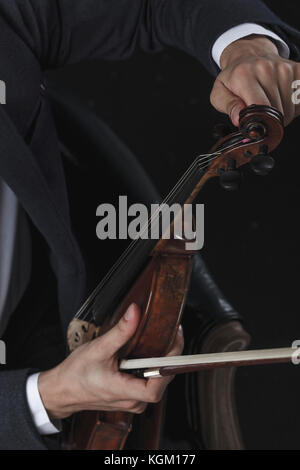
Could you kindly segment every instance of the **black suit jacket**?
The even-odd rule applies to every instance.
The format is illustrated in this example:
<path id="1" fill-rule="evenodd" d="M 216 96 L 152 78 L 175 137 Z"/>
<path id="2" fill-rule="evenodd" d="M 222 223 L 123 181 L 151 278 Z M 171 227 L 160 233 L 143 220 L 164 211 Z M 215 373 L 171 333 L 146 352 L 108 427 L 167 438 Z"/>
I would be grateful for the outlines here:
<path id="1" fill-rule="evenodd" d="M 197 58 L 214 75 L 218 70 L 211 57 L 211 49 L 216 39 L 229 28 L 245 22 L 253 22 L 265 25 L 280 34 L 290 45 L 293 57 L 297 53 L 294 43 L 299 37 L 296 31 L 284 24 L 258 0 L 44 0 L 0 0 L 0 79 L 7 83 L 7 105 L 0 107 L 0 175 L 14 191 L 31 219 L 50 247 L 52 263 L 58 282 L 60 312 L 63 325 L 65 329 L 85 295 L 85 274 L 84 265 L 78 246 L 71 229 L 66 188 L 55 127 L 43 85 L 43 75 L 45 70 L 89 59 L 123 59 L 128 57 L 138 48 L 151 52 L 170 46 L 178 48 Z M 0 370 L 0 449 L 46 449 L 45 443 L 36 430 L 31 419 L 25 396 L 25 385 L 29 369 L 5 372 Z"/>

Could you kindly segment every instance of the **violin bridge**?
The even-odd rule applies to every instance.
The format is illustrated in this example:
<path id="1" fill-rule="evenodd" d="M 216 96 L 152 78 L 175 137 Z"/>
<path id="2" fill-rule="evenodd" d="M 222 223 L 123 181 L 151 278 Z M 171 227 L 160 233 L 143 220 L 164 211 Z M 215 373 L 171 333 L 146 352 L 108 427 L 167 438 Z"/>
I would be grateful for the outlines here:
<path id="1" fill-rule="evenodd" d="M 78 347 L 85 343 L 89 342 L 99 336 L 100 328 L 92 323 L 75 318 L 70 322 L 67 332 L 67 339 L 68 345 L 70 352 L 74 351 Z"/>

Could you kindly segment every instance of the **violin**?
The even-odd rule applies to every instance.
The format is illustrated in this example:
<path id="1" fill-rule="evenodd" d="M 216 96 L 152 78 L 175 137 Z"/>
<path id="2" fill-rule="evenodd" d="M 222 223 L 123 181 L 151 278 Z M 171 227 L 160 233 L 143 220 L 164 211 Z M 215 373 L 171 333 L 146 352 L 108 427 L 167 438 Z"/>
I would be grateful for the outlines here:
<path id="1" fill-rule="evenodd" d="M 141 319 L 134 336 L 120 352 L 120 368 L 127 372 L 133 371 L 145 378 L 173 374 L 191 372 L 205 368 L 271 362 L 281 362 L 290 360 L 292 351 L 288 349 L 275 352 L 265 351 L 255 354 L 231 353 L 231 357 L 210 354 L 175 358 L 164 358 L 173 345 L 182 317 L 189 287 L 195 251 L 186 248 L 186 239 L 175 237 L 167 239 L 162 236 L 159 240 L 147 239 L 137 239 L 133 241 L 76 314 L 68 329 L 68 345 L 70 353 L 83 343 L 90 341 L 111 329 L 123 315 L 130 304 L 135 303 L 141 308 Z M 240 168 L 249 163 L 256 175 L 267 175 L 274 167 L 274 159 L 269 155 L 280 143 L 284 134 L 282 113 L 271 107 L 253 105 L 240 112 L 239 129 L 235 132 L 221 137 L 208 154 L 198 156 L 163 202 L 170 205 L 179 204 L 182 209 L 185 204 L 192 203 L 203 187 L 211 178 L 218 177 L 221 185 L 226 190 L 238 189 L 240 181 Z M 65 448 L 85 450 L 119 450 L 124 448 L 143 449 L 158 449 L 164 402 L 150 404 L 142 415 L 136 416 L 127 412 L 82 411 L 73 416 L 66 433 Z M 148 220 L 146 230 L 154 223 L 155 215 Z M 172 234 L 176 216 L 169 221 Z"/>

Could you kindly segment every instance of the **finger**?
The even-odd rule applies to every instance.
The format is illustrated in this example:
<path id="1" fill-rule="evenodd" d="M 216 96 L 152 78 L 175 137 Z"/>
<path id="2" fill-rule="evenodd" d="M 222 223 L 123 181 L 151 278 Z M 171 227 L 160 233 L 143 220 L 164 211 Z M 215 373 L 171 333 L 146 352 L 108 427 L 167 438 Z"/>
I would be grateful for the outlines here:
<path id="1" fill-rule="evenodd" d="M 151 403 L 155 403 L 160 401 L 167 386 L 172 381 L 173 377 L 169 377 L 150 379 L 147 380 L 143 379 L 139 379 L 129 374 L 121 374 L 120 372 L 118 380 L 114 384 L 120 395 L 116 401 L 121 403 L 125 403 L 132 400 L 138 402 Z"/>
<path id="2" fill-rule="evenodd" d="M 153 378 L 148 380 L 147 387 L 146 397 L 145 401 L 149 403 L 157 403 L 161 401 L 166 390 L 171 381 L 174 379 L 174 376 L 166 376 L 168 377 L 157 378 Z"/>
<path id="3" fill-rule="evenodd" d="M 264 85 L 264 84 L 260 82 L 260 84 L 266 95 L 269 101 L 271 106 L 275 108 L 279 111 L 284 115 L 284 107 L 282 102 L 281 95 L 279 88 L 279 82 L 274 81 L 273 85 L 271 86 L 267 84 Z"/>
<path id="4" fill-rule="evenodd" d="M 261 86 L 257 87 L 258 83 L 256 83 L 256 85 L 255 89 L 251 92 L 250 90 L 244 91 L 240 93 L 240 96 L 246 104 L 246 106 L 250 106 L 254 104 L 256 105 L 271 106 L 270 100 L 268 98 L 266 94 Z M 232 121 L 236 126 L 235 122 L 239 122 L 239 115 L 234 109 L 232 117 Z"/>
<path id="5" fill-rule="evenodd" d="M 115 409 L 120 409 L 128 411 L 135 412 L 132 410 L 137 410 L 143 408 L 145 409 L 147 405 L 145 402 L 143 402 L 135 400 L 120 400 L 112 403 L 111 402 L 111 406 Z"/>
<path id="6" fill-rule="evenodd" d="M 115 389 L 119 391 L 119 397 L 115 400 L 121 403 L 133 400 L 138 402 L 151 403 L 155 403 L 160 401 L 169 383 L 173 380 L 174 376 L 170 376 L 161 378 L 149 379 L 147 380 L 143 379 L 139 379 L 129 374 L 123 374 L 119 373 L 119 378 L 115 381 L 114 385 Z"/>
<path id="7" fill-rule="evenodd" d="M 114 385 L 114 389 L 118 390 L 119 394 L 118 401 L 137 400 L 135 401 L 150 403 L 154 403 L 160 400 L 165 390 L 169 383 L 173 380 L 174 376 L 165 377 L 161 378 L 149 379 L 141 379 L 137 378 L 133 375 L 126 373 L 117 372 L 115 375 Z"/>
<path id="8" fill-rule="evenodd" d="M 123 406 L 117 407 L 114 406 L 113 408 L 106 410 L 109 411 L 115 411 L 131 413 L 136 414 L 142 414 L 146 409 L 148 404 L 146 403 L 139 406 L 135 408 L 129 408 L 125 407 L 125 409 Z"/>
<path id="9" fill-rule="evenodd" d="M 161 400 L 164 393 L 167 387 L 174 378 L 174 376 L 170 376 L 157 379 L 149 379 L 147 385 L 147 395 L 149 402 L 157 402 Z M 178 329 L 177 335 L 173 346 L 166 356 L 174 356 L 181 355 L 184 347 L 184 338 L 182 326 L 181 324 Z"/>
<path id="10" fill-rule="evenodd" d="M 145 411 L 148 404 L 143 402 L 127 401 L 123 401 L 125 402 L 118 402 L 113 404 L 113 410 L 124 411 L 132 413 L 139 414 L 143 413 Z"/>
<path id="11" fill-rule="evenodd" d="M 153 403 L 159 402 L 162 398 L 165 391 L 167 387 L 174 378 L 174 376 L 168 376 L 168 377 L 149 379 L 146 385 L 146 397 L 145 401 Z M 174 344 L 172 348 L 166 356 L 176 356 L 181 355 L 184 347 L 184 338 L 182 326 L 180 324 L 178 330 Z"/>
<path id="12" fill-rule="evenodd" d="M 239 117 L 240 111 L 246 107 L 246 105 L 244 101 L 229 90 L 221 81 L 217 79 L 212 90 L 210 97 L 211 104 L 220 112 L 227 114 L 230 118 L 233 124 L 238 128 L 239 122 Z"/>
<path id="13" fill-rule="evenodd" d="M 167 377 L 151 379 L 148 380 L 146 388 L 147 388 L 147 396 L 149 402 L 157 402 L 161 400 L 164 393 L 166 389 L 169 384 L 174 378 L 174 376 L 167 376 Z M 166 356 L 176 356 L 181 355 L 184 347 L 184 338 L 182 326 L 180 325 L 178 329 L 175 341 L 173 346 Z"/>
<path id="14" fill-rule="evenodd" d="M 284 117 L 284 125 L 286 126 L 291 123 L 291 122 L 296 116 L 296 107 L 291 98 L 290 87 L 285 87 L 287 86 L 280 85 L 279 91 L 281 96 L 282 106 L 283 110 L 282 113 Z"/>
<path id="15" fill-rule="evenodd" d="M 143 413 L 146 409 L 148 404 L 147 403 L 132 401 L 117 401 L 112 403 L 108 403 L 107 405 L 103 405 L 103 402 L 102 402 L 98 404 L 96 403 L 92 405 L 89 409 L 92 410 L 106 411 L 117 412 L 128 412 L 132 413 L 139 414 Z"/>
<path id="16" fill-rule="evenodd" d="M 148 380 L 136 377 L 130 373 L 116 372 L 114 375 L 114 389 L 118 391 L 118 401 L 122 401 L 133 400 L 141 402 L 147 402 L 148 395 L 147 394 Z"/>
<path id="17" fill-rule="evenodd" d="M 137 414 L 142 414 L 146 409 L 148 404 L 146 403 L 142 403 L 140 404 L 136 407 L 131 409 L 131 412 Z"/>
<path id="18" fill-rule="evenodd" d="M 286 126 L 293 120 L 296 114 L 296 110 L 295 103 L 293 102 L 291 90 L 292 90 L 292 84 L 294 80 L 294 70 L 292 66 L 291 66 L 289 62 L 282 62 L 278 64 L 277 71 L 279 84 L 278 87 L 280 94 L 283 107 L 284 123 Z"/>
<path id="19" fill-rule="evenodd" d="M 229 79 L 226 74 L 221 75 L 222 82 L 227 88 L 244 102 L 246 106 L 250 106 L 253 104 L 266 106 L 270 106 L 270 101 L 266 94 L 264 89 L 261 85 L 259 80 L 261 76 L 257 71 L 257 75 L 254 75 L 252 71 L 242 65 L 240 68 L 236 68 L 234 75 L 229 75 Z M 269 81 L 270 87 L 274 86 L 271 75 L 271 77 Z M 262 77 L 265 78 L 265 75 Z"/>
<path id="20" fill-rule="evenodd" d="M 174 376 L 166 377 L 159 379 L 151 379 L 149 380 L 139 379 L 132 375 L 127 373 L 123 373 L 119 372 L 115 372 L 114 381 L 115 379 L 114 388 L 120 391 L 122 398 L 118 399 L 122 401 L 133 400 L 150 403 L 154 403 L 160 400 L 168 384 L 173 380 Z M 178 331 L 174 344 L 171 350 L 167 355 L 180 355 L 182 352 L 184 344 L 183 331 L 181 326 Z"/>
<path id="21" fill-rule="evenodd" d="M 126 344 L 136 331 L 139 322 L 140 316 L 140 308 L 135 304 L 131 304 L 122 318 L 119 321 L 112 329 L 102 336 L 97 339 L 93 342 L 101 355 L 101 359 L 106 358 L 110 358 L 114 356 L 122 346 Z"/>

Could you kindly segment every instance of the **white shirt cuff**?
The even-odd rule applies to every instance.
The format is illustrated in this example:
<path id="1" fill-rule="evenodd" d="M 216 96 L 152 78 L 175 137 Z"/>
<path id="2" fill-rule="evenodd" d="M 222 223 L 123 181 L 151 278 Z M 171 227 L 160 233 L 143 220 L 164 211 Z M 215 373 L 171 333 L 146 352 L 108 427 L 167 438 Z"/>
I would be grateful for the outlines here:
<path id="1" fill-rule="evenodd" d="M 38 387 L 38 382 L 39 372 L 28 377 L 26 385 L 26 391 L 27 399 L 31 415 L 34 423 L 40 435 L 48 435 L 57 433 L 61 431 L 61 424 L 59 420 L 51 421 L 46 411 L 41 398 Z"/>
<path id="2" fill-rule="evenodd" d="M 275 41 L 280 55 L 284 58 L 289 58 L 290 54 L 290 50 L 288 46 L 278 35 L 267 29 L 261 26 L 254 23 L 246 23 L 239 25 L 232 28 L 221 35 L 214 44 L 212 51 L 212 56 L 214 60 L 220 68 L 220 59 L 222 54 L 226 47 L 235 41 L 244 37 L 254 34 L 262 35 L 267 36 L 271 38 Z"/>

